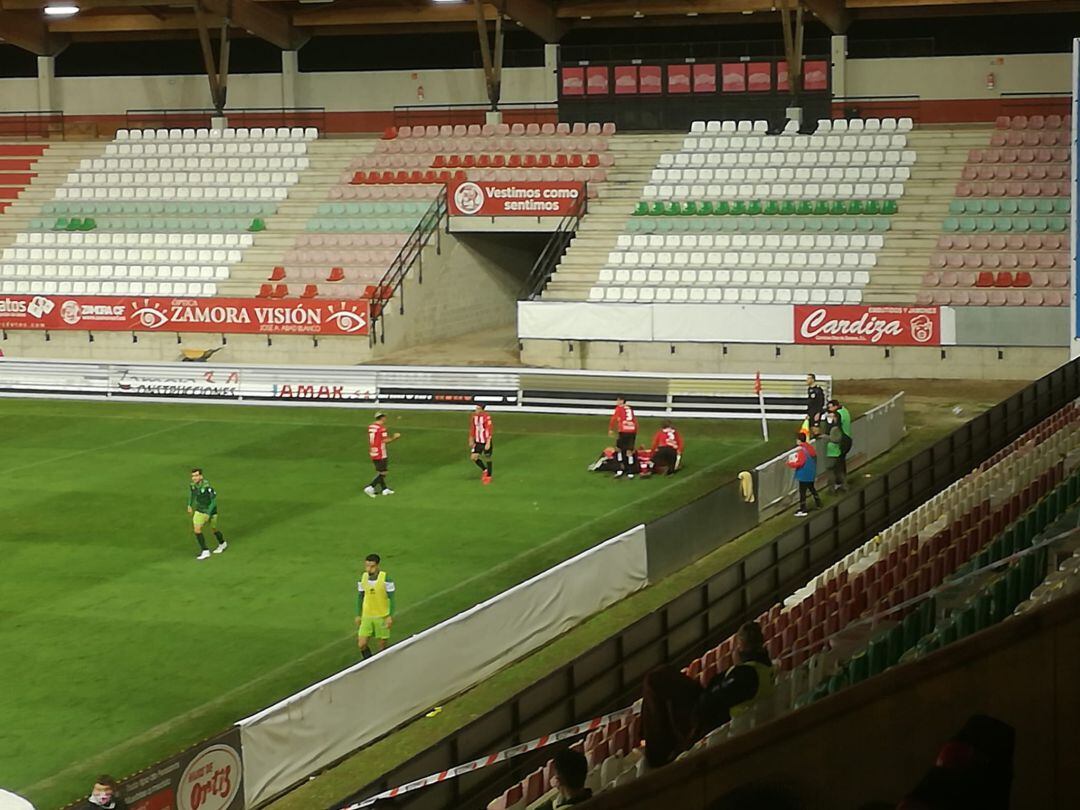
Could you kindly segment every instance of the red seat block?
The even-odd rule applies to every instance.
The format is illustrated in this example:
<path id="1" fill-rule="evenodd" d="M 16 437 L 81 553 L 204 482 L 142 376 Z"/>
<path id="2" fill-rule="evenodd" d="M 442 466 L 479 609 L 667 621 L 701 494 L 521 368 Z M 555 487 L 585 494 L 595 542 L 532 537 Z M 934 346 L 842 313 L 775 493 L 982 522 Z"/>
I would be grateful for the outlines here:
<path id="1" fill-rule="evenodd" d="M 273 288 L 271 284 L 267 283 L 263 283 L 260 287 L 259 291 L 255 297 L 262 298 L 268 298 L 272 297 L 273 292 Z"/>
<path id="2" fill-rule="evenodd" d="M 275 266 L 268 277 L 268 281 L 274 282 L 282 280 L 287 276 L 283 266 Z"/>
<path id="3" fill-rule="evenodd" d="M 316 284 L 307 284 L 299 297 L 307 299 L 317 297 L 318 293 L 318 288 Z"/>
<path id="4" fill-rule="evenodd" d="M 975 283 L 975 287 L 993 287 L 995 283 L 994 275 L 988 271 L 983 271 L 978 274 Z"/>
<path id="5" fill-rule="evenodd" d="M 1007 271 L 1002 271 L 997 273 L 994 279 L 994 287 L 1007 288 L 1013 286 L 1013 277 L 1011 273 Z"/>

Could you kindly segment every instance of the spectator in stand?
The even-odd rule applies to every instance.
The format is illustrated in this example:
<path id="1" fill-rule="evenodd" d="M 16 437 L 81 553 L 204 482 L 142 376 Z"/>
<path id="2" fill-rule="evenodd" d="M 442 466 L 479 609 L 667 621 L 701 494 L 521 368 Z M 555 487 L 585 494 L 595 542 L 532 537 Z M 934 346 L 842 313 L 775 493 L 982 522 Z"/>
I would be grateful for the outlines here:
<path id="1" fill-rule="evenodd" d="M 665 420 L 655 435 L 652 445 L 652 455 L 653 473 L 659 475 L 669 475 L 681 469 L 681 461 L 684 445 L 681 435 L 670 420 Z"/>
<path id="2" fill-rule="evenodd" d="M 581 804 L 592 798 L 592 790 L 584 786 L 588 772 L 587 758 L 581 752 L 568 748 L 553 756 L 554 774 L 553 783 L 557 786 L 558 795 L 549 802 L 540 805 L 539 810 L 551 810 Z"/>
<path id="3" fill-rule="evenodd" d="M 817 382 L 816 375 L 812 373 L 808 373 L 806 377 L 807 391 L 807 397 L 806 414 L 808 426 L 812 429 L 817 426 L 825 410 L 825 392 Z"/>
<path id="4" fill-rule="evenodd" d="M 642 723 L 646 760 L 651 767 L 658 767 L 672 761 L 706 734 L 731 719 L 751 710 L 759 700 L 767 699 L 774 692 L 774 672 L 766 650 L 761 628 L 753 621 L 740 626 L 735 642 L 735 665 L 723 673 L 717 673 L 703 689 L 698 681 L 669 666 L 658 668 L 646 676 L 643 689 Z"/>
<path id="5" fill-rule="evenodd" d="M 817 508 L 822 508 L 822 502 L 815 486 L 815 481 L 817 473 L 816 452 L 812 444 L 804 438 L 802 431 L 796 433 L 796 448 L 788 455 L 786 463 L 794 472 L 794 478 L 798 485 L 799 507 L 795 517 L 804 517 L 808 516 L 807 505 L 807 494 L 812 495 Z"/>
<path id="6" fill-rule="evenodd" d="M 111 775 L 101 775 L 96 780 L 90 795 L 84 804 L 79 806 L 78 810 L 127 810 L 128 806 L 121 796 L 117 782 Z"/>

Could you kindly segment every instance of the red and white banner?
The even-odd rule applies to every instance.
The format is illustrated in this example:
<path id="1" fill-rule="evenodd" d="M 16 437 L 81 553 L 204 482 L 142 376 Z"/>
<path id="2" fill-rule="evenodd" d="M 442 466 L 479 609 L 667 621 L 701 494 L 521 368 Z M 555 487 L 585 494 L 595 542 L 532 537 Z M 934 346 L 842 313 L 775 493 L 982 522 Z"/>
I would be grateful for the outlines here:
<path id="1" fill-rule="evenodd" d="M 522 216 L 545 217 L 565 216 L 574 212 L 585 195 L 584 184 L 580 182 L 550 182 L 532 181 L 512 182 L 462 181 L 451 186 L 449 195 L 448 208 L 451 216 Z"/>
<path id="2" fill-rule="evenodd" d="M 221 298 L 202 298 L 0 295 L 0 329 L 169 332 L 187 332 L 244 334 L 368 335 L 369 326 L 369 304 L 368 300 Z"/>
<path id="3" fill-rule="evenodd" d="M 717 68 L 715 64 L 700 63 L 693 65 L 693 91 L 696 93 L 712 93 L 716 92 L 717 86 Z"/>
<path id="4" fill-rule="evenodd" d="M 941 320 L 939 307 L 875 306 L 850 305 L 795 305 L 794 310 L 794 339 L 796 344 L 867 345 L 895 346 L 899 345 L 914 346 L 941 345 Z"/>

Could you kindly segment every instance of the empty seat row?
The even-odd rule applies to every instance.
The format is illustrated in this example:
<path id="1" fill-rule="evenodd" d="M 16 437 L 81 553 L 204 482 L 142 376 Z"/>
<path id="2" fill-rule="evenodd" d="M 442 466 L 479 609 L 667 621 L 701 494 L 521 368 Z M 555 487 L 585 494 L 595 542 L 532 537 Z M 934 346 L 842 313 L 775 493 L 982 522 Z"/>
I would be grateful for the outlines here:
<path id="1" fill-rule="evenodd" d="M 988 148 L 970 149 L 967 162 L 977 164 L 981 163 L 1034 164 L 1068 163 L 1071 159 L 1070 149 L 1063 148 L 1014 149 Z"/>
<path id="2" fill-rule="evenodd" d="M 865 287 L 870 282 L 869 273 L 865 271 L 831 270 L 787 270 L 751 271 L 735 269 L 712 270 L 708 269 L 633 269 L 604 268 L 599 272 L 598 285 L 617 285 L 688 287 L 695 286 L 719 286 L 792 287 L 812 287 L 817 285 L 838 286 L 857 289 Z"/>
<path id="3" fill-rule="evenodd" d="M 1059 181 L 983 183 L 962 181 L 956 185 L 956 193 L 957 197 L 1022 197 L 1050 197 L 1067 196 L 1069 192 L 1069 183 Z"/>
<path id="4" fill-rule="evenodd" d="M 1006 269 L 1017 268 L 1064 269 L 1071 266 L 1071 259 L 1068 253 L 1047 251 L 1031 252 L 979 253 L 971 251 L 963 251 L 952 253 L 933 253 L 929 264 L 933 267 L 968 268 L 996 268 L 1001 267 Z"/>
<path id="5" fill-rule="evenodd" d="M 373 298 L 378 289 L 377 285 L 339 284 L 322 286 L 313 283 L 305 284 L 297 294 L 297 289 L 283 283 L 275 284 L 263 283 L 255 298 L 284 298 L 295 296 L 304 299 L 316 298 L 321 295 L 341 299 Z M 387 290 L 384 297 L 388 298 L 392 295 L 392 291 Z"/>
<path id="6" fill-rule="evenodd" d="M 0 281 L 0 292 L 7 294 L 36 295 L 124 295 L 212 297 L 217 295 L 217 286 L 215 282 L 91 281 L 20 280 Z"/>
<path id="7" fill-rule="evenodd" d="M 382 247 L 389 248 L 402 246 L 408 234 L 400 231 L 395 233 L 357 234 L 338 234 L 304 233 L 298 235 L 294 243 L 296 247 Z"/>
<path id="8" fill-rule="evenodd" d="M 571 168 L 594 168 L 614 165 L 614 156 L 607 154 L 558 153 L 554 154 L 529 152 L 521 154 L 515 153 L 508 155 L 483 153 L 478 155 L 470 154 L 435 155 L 430 164 L 432 168 Z"/>
<path id="9" fill-rule="evenodd" d="M 740 167 L 774 168 L 872 166 L 881 167 L 912 166 L 917 157 L 913 150 L 892 150 L 886 151 L 870 150 L 836 151 L 812 149 L 810 150 L 742 152 L 682 152 L 661 154 L 657 166 L 662 168 L 719 167 L 735 168 Z"/>
<path id="10" fill-rule="evenodd" d="M 259 202 L 185 201 L 83 201 L 53 200 L 42 205 L 41 214 L 82 216 L 127 215 L 169 216 L 174 215 L 270 216 L 277 211 L 277 204 L 273 202 Z"/>
<path id="11" fill-rule="evenodd" d="M 414 215 L 424 214 L 430 205 L 425 201 L 412 201 L 392 202 L 373 201 L 369 202 L 333 203 L 320 203 L 316 210 L 316 215 L 322 216 L 361 215 L 371 217 Z"/>
<path id="12" fill-rule="evenodd" d="M 1070 172 L 1069 164 L 1030 164 L 996 165 L 985 164 L 981 165 L 967 165 L 962 171 L 961 176 L 964 181 L 999 182 L 1036 182 L 1069 180 Z"/>
<path id="13" fill-rule="evenodd" d="M 947 217 L 942 225 L 945 232 L 996 232 L 1000 233 L 1011 232 L 1064 232 L 1068 230 L 1069 224 L 1065 217 L 1009 216 L 971 218 L 965 217 Z"/>
<path id="14" fill-rule="evenodd" d="M 305 226 L 305 230 L 311 232 L 393 233 L 407 233 L 412 231 L 420 220 L 416 218 L 369 218 L 347 217 L 317 217 L 310 218 Z"/>
<path id="15" fill-rule="evenodd" d="M 128 263 L 168 263 L 233 264 L 240 261 L 241 253 L 239 249 L 210 248 L 124 247 L 82 246 L 68 247 L 56 246 L 52 247 L 11 247 L 3 249 L 2 260 L 9 263 L 70 262 L 95 264 Z"/>
<path id="16" fill-rule="evenodd" d="M 117 129 L 115 141 L 166 141 L 247 140 L 309 141 L 318 138 L 318 130 L 313 127 L 280 127 L 276 128 L 216 128 L 123 129 Z"/>
<path id="17" fill-rule="evenodd" d="M 906 167 L 849 166 L 839 167 L 759 169 L 727 168 L 654 169 L 650 176 L 650 184 L 693 184 L 702 182 L 709 183 L 777 182 L 858 183 L 891 182 L 895 181 L 904 182 L 910 179 L 910 169 Z"/>
<path id="18" fill-rule="evenodd" d="M 731 134 L 768 133 L 769 127 L 767 120 L 710 120 L 706 121 L 692 121 L 690 133 L 702 133 Z"/>
<path id="19" fill-rule="evenodd" d="M 330 187 L 327 195 L 329 199 L 338 200 L 342 199 L 351 200 L 424 200 L 430 204 L 434 200 L 441 189 L 442 185 L 434 182 L 430 184 L 412 184 L 399 186 L 391 185 L 360 185 L 344 184 Z"/>
<path id="20" fill-rule="evenodd" d="M 793 233 L 835 233 L 842 232 L 883 233 L 890 229 L 890 218 L 885 216 L 838 217 L 826 216 L 739 216 L 735 217 L 715 216 L 673 216 L 661 217 L 630 217 L 625 227 L 628 233 L 703 233 L 707 232 L 780 233 L 788 232 Z"/>
<path id="21" fill-rule="evenodd" d="M 312 265 L 300 265 L 287 262 L 285 264 L 274 267 L 266 280 L 275 282 L 287 280 L 301 282 L 318 282 L 356 284 L 374 284 L 380 282 L 386 273 L 386 267 L 372 267 L 362 268 L 339 266 L 328 267 L 324 264 Z"/>
<path id="22" fill-rule="evenodd" d="M 994 216 L 1001 215 L 1043 215 L 1066 214 L 1071 211 L 1071 199 L 1067 197 L 1041 197 L 1039 198 L 971 198 L 952 200 L 949 206 L 949 213 L 953 215 L 976 215 L 985 214 Z"/>
<path id="23" fill-rule="evenodd" d="M 1060 147 L 1067 147 L 1069 143 L 1069 134 L 1066 130 L 1018 131 L 996 131 L 991 135 L 990 148 L 1036 148 L 1045 147 L 1049 148 Z"/>
<path id="24" fill-rule="evenodd" d="M 145 246 L 150 247 L 242 248 L 250 247 L 253 241 L 252 234 L 135 233 L 76 232 L 34 232 L 17 234 L 14 245 L 19 246 L 61 245 L 67 246 L 91 245 L 125 247 Z"/>
<path id="25" fill-rule="evenodd" d="M 1022 115 L 1014 116 L 998 116 L 995 121 L 996 128 L 1002 130 L 1015 129 L 1019 130 L 1030 129 L 1071 129 L 1072 121 L 1072 115 L 1063 116 L 1054 114 L 1045 116 L 1041 115 L 1026 116 Z"/>
<path id="26" fill-rule="evenodd" d="M 923 276 L 923 286 L 932 287 L 988 288 L 993 287 L 1006 288 L 1047 287 L 1066 288 L 1069 284 L 1069 273 L 1059 271 L 1035 271 L 1020 270 L 1016 271 L 982 271 L 978 272 L 932 271 Z"/>
<path id="27" fill-rule="evenodd" d="M 772 136 L 698 137 L 691 135 L 684 139 L 681 152 L 702 152 L 743 153 L 766 152 L 826 152 L 849 153 L 854 151 L 887 150 L 905 150 L 908 140 L 906 134 L 848 135 L 784 135 Z"/>
<path id="28" fill-rule="evenodd" d="M 141 187 L 168 187 L 177 188 L 185 186 L 210 187 L 227 185 L 244 187 L 257 186 L 270 186 L 277 187 L 294 185 L 299 179 L 297 172 L 135 172 L 121 173 L 92 171 L 88 172 L 72 172 L 67 176 L 66 185 L 75 185 Z"/>
<path id="29" fill-rule="evenodd" d="M 108 200 L 112 201 L 131 200 L 139 201 L 176 200 L 281 201 L 288 198 L 288 189 L 282 186 L 278 187 L 259 185 L 234 186 L 210 184 L 204 186 L 178 186 L 174 185 L 154 186 L 131 186 L 121 185 L 61 187 L 56 190 L 56 198 L 63 200 Z"/>
<path id="30" fill-rule="evenodd" d="M 916 303 L 920 305 L 959 306 L 1037 306 L 1058 307 L 1068 305 L 1068 294 L 1053 290 L 976 290 L 954 289 L 921 290 L 916 297 Z"/>
<path id="31" fill-rule="evenodd" d="M 731 234 L 690 234 L 644 235 L 619 234 L 616 245 L 619 249 L 637 249 L 670 250 L 708 248 L 746 250 L 802 250 L 806 251 L 821 250 L 880 250 L 884 244 L 884 238 L 879 235 L 857 234 Z"/>
<path id="32" fill-rule="evenodd" d="M 521 123 L 509 124 L 503 123 L 479 125 L 403 126 L 394 128 L 390 137 L 406 139 L 433 138 L 439 137 L 448 138 L 504 136 L 508 135 L 533 137 L 538 136 L 566 135 L 581 136 L 613 136 L 616 132 L 616 125 L 612 122 L 568 123 Z"/>
<path id="33" fill-rule="evenodd" d="M 715 251 L 659 252 L 630 250 L 624 252 L 616 251 L 609 254 L 607 263 L 609 267 L 681 267 L 742 268 L 764 267 L 769 268 L 823 268 L 870 269 L 877 265 L 877 254 L 870 252 L 833 252 L 825 253 L 755 251 Z"/>
<path id="34" fill-rule="evenodd" d="M 307 154 L 307 143 L 278 142 L 245 142 L 133 143 L 113 142 L 105 146 L 104 155 L 124 158 L 171 157 L 234 156 L 285 156 L 299 157 Z"/>
<path id="35" fill-rule="evenodd" d="M 808 303 L 835 304 L 859 304 L 862 300 L 862 291 L 857 289 L 821 288 L 778 289 L 746 287 L 708 288 L 692 287 L 592 287 L 587 300 L 594 302 L 651 303 L 800 304 Z"/>
<path id="36" fill-rule="evenodd" d="M 816 133 L 841 132 L 873 132 L 878 131 L 887 132 L 891 131 L 910 132 L 914 126 L 912 118 L 908 117 L 886 117 L 881 119 L 871 118 L 862 119 L 856 118 L 818 119 Z"/>
<path id="37" fill-rule="evenodd" d="M 1001 252 L 1007 250 L 1012 251 L 1067 250 L 1070 245 L 1066 234 L 1052 233 L 1040 234 L 1036 233 L 1003 235 L 999 234 L 982 235 L 954 234 L 945 234 L 939 237 L 937 248 L 942 251 L 957 250 L 972 250 Z"/>
<path id="38" fill-rule="evenodd" d="M 221 266 L 178 265 L 105 265 L 83 264 L 24 264 L 20 265 L 0 264 L 0 277 L 8 278 L 48 280 L 69 279 L 94 279 L 103 280 L 112 279 L 203 280 L 223 281 L 229 278 L 229 267 Z"/>
<path id="39" fill-rule="evenodd" d="M 502 182 L 523 181 L 546 182 L 572 182 L 601 183 L 607 180 L 607 169 L 602 168 L 584 169 L 559 169 L 552 168 L 548 169 L 470 169 L 467 177 L 472 180 Z M 592 189 L 589 196 L 594 196 Z"/>
<path id="40" fill-rule="evenodd" d="M 475 154 L 486 153 L 600 153 L 608 151 L 609 145 L 607 138 L 558 136 L 554 137 L 510 137 L 415 140 L 385 140 L 377 142 L 374 153 L 378 155 L 413 155 L 430 156 L 441 153 Z"/>
<path id="41" fill-rule="evenodd" d="M 84 230 L 104 230 L 129 233 L 161 233 L 165 232 L 214 233 L 238 233 L 244 231 L 254 232 L 265 229 L 265 223 L 260 227 L 256 226 L 260 220 L 248 218 L 222 217 L 211 218 L 201 217 L 153 218 L 122 217 L 99 219 L 93 222 L 93 226 Z M 56 230 L 70 229 L 74 231 L 83 229 L 78 227 L 69 227 L 64 224 L 67 220 L 47 220 L 37 218 L 30 220 L 29 231 Z"/>
<path id="42" fill-rule="evenodd" d="M 286 264 L 330 266 L 335 265 L 368 266 L 379 265 L 385 267 L 397 257 L 398 250 L 391 248 L 320 249 L 314 248 L 295 248 L 285 252 L 284 259 Z"/>
<path id="43" fill-rule="evenodd" d="M 899 207 L 896 199 L 864 199 L 862 195 L 851 195 L 856 198 L 821 197 L 816 199 L 798 199 L 774 198 L 769 195 L 744 199 L 703 199 L 706 195 L 692 194 L 688 197 L 679 196 L 673 200 L 646 195 L 646 199 L 639 201 L 631 216 L 733 216 L 758 215 L 781 216 L 830 216 L 891 215 L 898 212 Z M 762 185 L 738 187 L 743 191 L 768 191 L 775 187 Z M 876 191 L 881 190 L 878 186 L 870 186 Z M 706 192 L 717 187 L 705 187 Z M 695 191 L 702 187 L 689 187 Z M 731 190 L 730 186 L 720 190 Z"/>
<path id="44" fill-rule="evenodd" d="M 218 156 L 214 157 L 142 158 L 134 158 L 112 156 L 101 158 L 85 159 L 80 162 L 79 171 L 108 172 L 206 171 L 227 172 L 303 171 L 309 167 L 309 159 L 305 157 L 234 157 Z"/>

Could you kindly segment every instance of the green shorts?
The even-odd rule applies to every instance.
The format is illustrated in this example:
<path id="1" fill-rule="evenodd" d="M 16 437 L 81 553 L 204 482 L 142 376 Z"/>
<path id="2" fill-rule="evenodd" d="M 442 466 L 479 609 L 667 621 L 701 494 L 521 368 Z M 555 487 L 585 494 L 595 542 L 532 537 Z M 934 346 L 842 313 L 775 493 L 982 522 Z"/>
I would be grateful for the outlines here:
<path id="1" fill-rule="evenodd" d="M 216 528 L 217 522 L 217 513 L 211 515 L 196 511 L 193 514 L 193 528 L 196 533 L 200 533 L 206 524 L 210 524 L 211 528 Z"/>
<path id="2" fill-rule="evenodd" d="M 369 638 L 373 636 L 378 639 L 390 639 L 390 630 L 387 626 L 386 621 L 387 617 L 363 617 L 359 626 L 358 637 L 364 637 Z"/>

